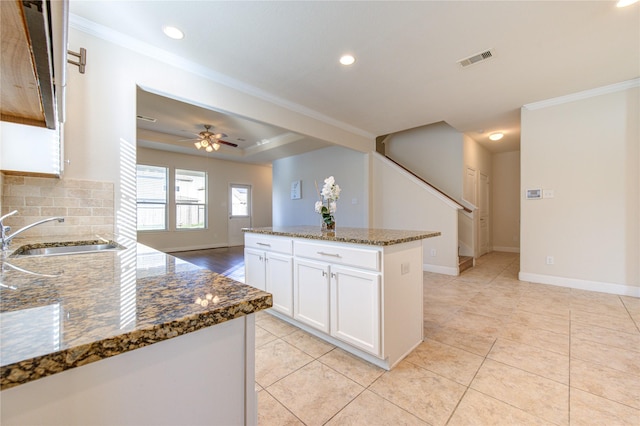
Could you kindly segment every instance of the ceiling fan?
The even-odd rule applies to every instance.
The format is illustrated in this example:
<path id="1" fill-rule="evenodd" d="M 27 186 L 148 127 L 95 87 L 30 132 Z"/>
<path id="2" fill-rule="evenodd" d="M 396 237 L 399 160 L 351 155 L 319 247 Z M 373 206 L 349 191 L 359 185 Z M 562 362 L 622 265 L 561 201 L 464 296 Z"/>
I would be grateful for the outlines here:
<path id="1" fill-rule="evenodd" d="M 212 125 L 204 124 L 205 130 L 198 133 L 198 139 L 189 139 L 184 141 L 190 141 L 195 140 L 194 144 L 198 150 L 204 149 L 208 152 L 217 151 L 222 144 L 227 145 L 233 147 L 237 147 L 238 145 L 234 143 L 222 140 L 222 138 L 226 138 L 228 136 L 223 133 L 214 133 L 210 131 Z"/>

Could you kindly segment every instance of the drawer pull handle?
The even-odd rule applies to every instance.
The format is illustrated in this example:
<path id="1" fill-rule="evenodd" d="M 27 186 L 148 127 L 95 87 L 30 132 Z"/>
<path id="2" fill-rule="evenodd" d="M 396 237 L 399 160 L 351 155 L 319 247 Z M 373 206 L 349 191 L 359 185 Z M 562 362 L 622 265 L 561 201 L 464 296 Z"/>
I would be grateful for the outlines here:
<path id="1" fill-rule="evenodd" d="M 271 247 L 271 245 L 267 243 L 264 243 L 258 242 L 255 244 L 262 246 Z"/>
<path id="2" fill-rule="evenodd" d="M 317 254 L 325 256 L 328 256 L 340 258 L 343 257 L 340 254 L 328 253 L 320 251 L 318 251 Z"/>

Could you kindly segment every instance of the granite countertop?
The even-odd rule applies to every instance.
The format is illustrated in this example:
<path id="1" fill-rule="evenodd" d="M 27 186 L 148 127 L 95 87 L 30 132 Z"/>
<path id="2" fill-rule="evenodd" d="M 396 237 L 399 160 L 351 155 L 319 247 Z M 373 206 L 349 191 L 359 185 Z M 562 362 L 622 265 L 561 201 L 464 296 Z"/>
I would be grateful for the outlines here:
<path id="1" fill-rule="evenodd" d="M 6 389 L 34 380 L 220 323 L 272 307 L 272 298 L 270 294 L 133 242 L 123 250 L 81 254 L 0 259 L 0 339 L 0 389 Z"/>
<path id="2" fill-rule="evenodd" d="M 322 231 L 319 226 L 288 226 L 286 227 L 276 227 L 244 228 L 243 232 L 257 233 L 261 234 L 302 238 L 370 245 L 383 246 L 398 244 L 439 236 L 442 234 L 436 231 L 420 231 L 365 228 L 337 227 L 335 231 Z"/>

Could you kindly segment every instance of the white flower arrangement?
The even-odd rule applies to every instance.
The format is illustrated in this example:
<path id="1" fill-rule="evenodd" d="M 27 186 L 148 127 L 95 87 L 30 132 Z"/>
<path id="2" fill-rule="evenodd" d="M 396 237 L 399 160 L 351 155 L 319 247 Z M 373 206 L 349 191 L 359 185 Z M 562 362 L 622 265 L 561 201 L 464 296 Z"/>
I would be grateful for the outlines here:
<path id="1" fill-rule="evenodd" d="M 335 221 L 333 215 L 337 208 L 337 201 L 340 195 L 341 189 L 339 185 L 335 183 L 334 177 L 330 176 L 324 180 L 324 185 L 321 192 L 318 190 L 317 181 L 316 184 L 316 188 L 318 192 L 319 200 L 315 204 L 315 211 L 322 215 L 324 224 L 326 225 L 328 229 L 334 229 L 335 225 Z"/>

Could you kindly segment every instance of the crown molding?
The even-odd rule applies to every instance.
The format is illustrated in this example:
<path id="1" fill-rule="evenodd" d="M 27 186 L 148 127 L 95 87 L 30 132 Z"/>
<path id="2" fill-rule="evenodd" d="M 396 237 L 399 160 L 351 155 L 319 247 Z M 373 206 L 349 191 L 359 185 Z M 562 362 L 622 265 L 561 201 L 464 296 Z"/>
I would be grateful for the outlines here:
<path id="1" fill-rule="evenodd" d="M 571 94 L 537 102 L 527 104 L 522 107 L 523 109 L 534 110 L 545 108 L 566 103 L 593 97 L 625 90 L 640 86 L 640 78 L 635 78 L 635 79 L 587 90 Z"/>
<path id="2" fill-rule="evenodd" d="M 374 140 L 376 136 L 364 130 L 327 116 L 319 112 L 276 96 L 270 93 L 192 61 L 134 38 L 122 33 L 74 14 L 69 14 L 69 21 L 70 27 L 77 30 L 104 40 L 119 46 L 207 79 L 230 88 L 273 104 L 359 136 Z"/>

